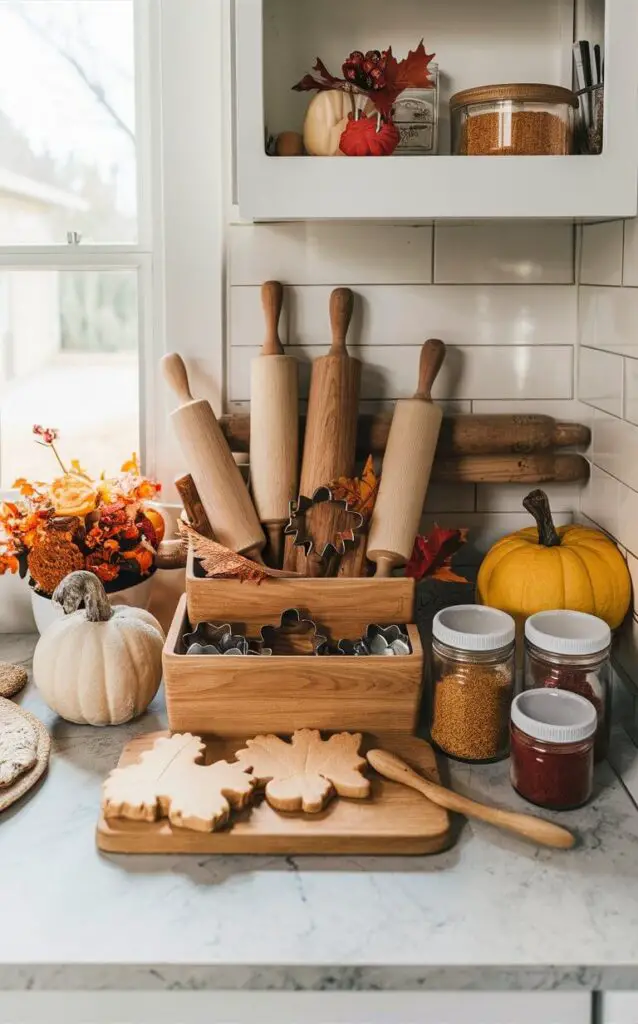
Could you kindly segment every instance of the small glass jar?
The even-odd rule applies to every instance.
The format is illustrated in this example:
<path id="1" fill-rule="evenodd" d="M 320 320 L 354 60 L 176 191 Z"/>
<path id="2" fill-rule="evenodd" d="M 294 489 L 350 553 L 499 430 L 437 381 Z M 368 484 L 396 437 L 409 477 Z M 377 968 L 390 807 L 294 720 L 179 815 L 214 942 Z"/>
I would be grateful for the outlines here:
<path id="1" fill-rule="evenodd" d="M 512 785 L 523 798 L 536 805 L 553 810 L 571 810 L 583 805 L 591 798 L 593 785 L 594 739 L 596 728 L 596 711 L 590 701 L 576 694 L 561 690 L 532 690 L 518 695 L 513 702 L 511 712 L 511 759 L 510 776 Z"/>
<path id="2" fill-rule="evenodd" d="M 514 664 L 515 626 L 513 618 L 506 613 L 490 607 L 475 605 L 458 605 L 439 611 L 433 620 L 431 738 L 440 751 L 458 760 L 479 763 L 500 760 L 508 754 L 510 708 L 514 690 L 515 668 Z"/>
<path id="3" fill-rule="evenodd" d="M 474 155 L 489 156 L 506 155 L 568 155 L 573 152 L 575 112 L 578 108 L 578 101 L 574 93 L 563 87 L 539 84 L 508 84 L 480 87 L 462 91 L 451 97 L 450 104 L 452 127 L 452 146 L 454 155 Z"/>
<path id="4" fill-rule="evenodd" d="M 438 150 L 439 100 L 439 72 L 437 64 L 430 63 L 428 67 L 429 76 L 434 85 L 429 88 L 409 88 L 404 90 L 395 102 L 392 113 L 392 118 L 400 134 L 400 141 L 394 155 L 435 155 Z"/>
<path id="5" fill-rule="evenodd" d="M 527 619 L 525 627 L 525 689 L 540 688 L 567 690 L 586 698 L 594 705 L 597 713 L 597 728 L 595 742 L 595 761 L 605 759 L 609 747 L 611 687 L 610 651 L 611 645 L 611 630 L 604 621 L 593 615 L 569 610 L 539 612 Z"/>

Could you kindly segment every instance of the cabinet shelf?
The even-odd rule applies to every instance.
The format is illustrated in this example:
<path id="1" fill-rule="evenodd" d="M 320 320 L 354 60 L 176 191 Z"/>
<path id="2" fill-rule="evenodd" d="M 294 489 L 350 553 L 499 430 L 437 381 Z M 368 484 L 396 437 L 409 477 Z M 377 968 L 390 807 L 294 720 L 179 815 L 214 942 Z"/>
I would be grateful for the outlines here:
<path id="1" fill-rule="evenodd" d="M 344 3 L 326 0 L 319 6 L 306 0 L 236 0 L 236 192 L 241 217 L 256 221 L 317 220 L 375 220 L 412 221 L 494 219 L 537 219 L 600 220 L 635 216 L 638 205 L 638 120 L 634 114 L 638 72 L 633 56 L 638 48 L 638 21 L 633 0 L 586 0 L 587 8 L 597 8 L 604 31 L 606 114 L 602 156 L 534 157 L 399 156 L 371 158 L 272 157 L 265 154 L 265 133 L 301 127 L 308 96 L 291 93 L 290 86 L 325 46 L 334 62 L 336 53 L 346 54 L 361 34 L 354 35 L 351 24 L 366 23 L 364 41 L 394 42 L 380 14 L 390 6 L 380 0 L 348 0 L 348 24 L 330 19 Z M 469 58 L 454 33 L 463 35 L 467 0 L 446 1 L 433 4 L 439 18 L 431 45 L 439 49 L 446 82 L 442 97 L 443 147 L 445 143 L 447 98 L 456 88 L 491 80 L 512 80 L 512 51 L 516 54 L 523 79 L 528 80 L 538 59 L 545 80 L 571 85 L 571 34 L 582 0 L 509 0 L 505 7 L 514 13 L 506 31 L 494 32 L 494 52 Z M 393 8 L 399 40 L 418 40 L 423 33 L 422 18 L 414 29 L 414 0 L 394 0 Z M 485 11 L 486 25 L 503 18 L 504 0 L 471 0 Z M 543 20 L 533 41 L 522 40 L 515 34 L 525 28 L 532 9 Z M 371 26 L 377 14 L 380 24 Z"/>

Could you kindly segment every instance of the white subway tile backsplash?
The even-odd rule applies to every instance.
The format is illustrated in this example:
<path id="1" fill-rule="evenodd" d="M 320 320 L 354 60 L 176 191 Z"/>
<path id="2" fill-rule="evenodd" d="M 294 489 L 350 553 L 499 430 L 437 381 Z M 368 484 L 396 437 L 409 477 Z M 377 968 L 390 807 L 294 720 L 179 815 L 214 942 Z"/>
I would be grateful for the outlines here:
<path id="1" fill-rule="evenodd" d="M 593 425 L 592 459 L 596 465 L 632 488 L 638 491 L 638 427 L 618 418 L 596 410 Z"/>
<path id="2" fill-rule="evenodd" d="M 623 398 L 623 360 L 620 356 L 594 349 L 581 347 L 579 354 L 579 396 L 580 400 L 601 410 L 617 416 L 622 416 Z"/>
<path id="3" fill-rule="evenodd" d="M 601 349 L 618 354 L 638 357 L 638 289 L 599 287 L 581 287 L 579 297 L 579 327 L 580 345 Z"/>
<path id="4" fill-rule="evenodd" d="M 569 224 L 527 223 L 488 223 L 483 224 L 436 226 L 434 241 L 434 282 L 441 284 L 574 284 L 574 228 Z"/>
<path id="5" fill-rule="evenodd" d="M 638 218 L 625 221 L 623 286 L 638 287 Z"/>
<path id="6" fill-rule="evenodd" d="M 445 362 L 434 387 L 434 396 L 439 399 L 510 398 L 570 398 L 572 393 L 573 369 L 573 349 L 569 346 L 448 346 Z M 396 345 L 350 346 L 350 353 L 362 360 L 362 399 L 389 399 L 411 396 L 416 389 L 420 346 Z M 231 349 L 229 356 L 229 400 L 244 401 L 250 398 L 250 362 L 259 352 L 259 348 L 243 346 Z M 312 360 L 328 353 L 326 346 L 295 346 L 295 355 L 299 358 L 302 394 L 306 395 Z"/>
<path id="7" fill-rule="evenodd" d="M 638 551 L 638 493 L 594 464 L 590 480 L 583 491 L 581 506 L 582 512 L 630 551 L 634 553 Z"/>
<path id="8" fill-rule="evenodd" d="M 491 485 L 485 484 L 478 484 L 477 489 L 476 511 L 481 512 L 499 513 L 506 512 L 523 512 L 523 499 L 534 489 L 534 485 L 524 484 Z M 542 489 L 547 493 L 553 512 L 571 512 L 579 506 L 582 485 L 578 483 L 566 484 L 554 483 L 542 484 Z M 531 518 L 529 524 L 533 525 Z"/>
<path id="9" fill-rule="evenodd" d="M 632 358 L 624 360 L 624 417 L 633 424 L 638 424 L 638 360 Z"/>
<path id="10" fill-rule="evenodd" d="M 229 277 L 231 285 L 260 285 L 263 281 L 275 279 L 291 285 L 426 284 L 432 281 L 432 247 L 433 229 L 428 226 L 392 226 L 380 224 L 318 224 L 308 223 L 234 226 L 229 229 Z"/>
<path id="11" fill-rule="evenodd" d="M 349 337 L 350 343 L 366 345 L 420 345 L 429 337 L 439 337 L 452 345 L 575 345 L 577 338 L 576 288 L 509 286 L 381 286 L 358 286 L 355 290 L 355 311 Z M 330 336 L 328 312 L 331 287 L 286 288 L 281 333 L 284 344 L 319 345 L 328 343 Z M 250 346 L 261 343 L 264 331 L 259 287 L 238 287 L 230 289 L 230 346 Z"/>
<path id="12" fill-rule="evenodd" d="M 614 285 L 619 287 L 622 283 L 623 261 L 623 221 L 613 221 L 584 226 L 582 237 L 580 278 L 581 284 L 592 285 Z"/>

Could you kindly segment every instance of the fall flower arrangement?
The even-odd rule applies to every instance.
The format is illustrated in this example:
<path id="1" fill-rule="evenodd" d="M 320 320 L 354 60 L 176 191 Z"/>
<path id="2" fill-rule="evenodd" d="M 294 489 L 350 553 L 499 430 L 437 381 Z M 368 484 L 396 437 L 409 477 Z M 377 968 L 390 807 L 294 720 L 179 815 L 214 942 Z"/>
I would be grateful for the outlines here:
<path id="1" fill-rule="evenodd" d="M 308 74 L 292 88 L 296 91 L 319 91 L 338 90 L 351 94 L 352 110 L 340 141 L 341 152 L 348 156 L 390 156 L 399 145 L 400 135 L 392 120 L 393 106 L 402 92 L 409 88 L 435 88 L 429 67 L 436 54 L 427 55 L 422 40 L 416 50 L 409 53 L 406 59 L 397 61 L 390 46 L 387 50 L 355 51 L 349 54 L 342 67 L 343 78 L 333 77 L 319 57 L 313 68 L 314 74 Z M 378 113 L 369 116 L 362 110 L 362 101 L 372 101 Z"/>
<path id="2" fill-rule="evenodd" d="M 132 585 L 154 572 L 156 551 L 164 535 L 164 523 L 160 514 L 144 504 L 159 494 L 160 485 L 142 475 L 136 454 L 123 464 L 118 477 L 93 479 L 75 459 L 66 468 L 56 449 L 58 430 L 36 426 L 32 430 L 38 443 L 50 449 L 62 473 L 50 484 L 19 479 L 14 484 L 21 498 L 0 504 L 0 575 L 19 572 L 24 578 L 28 572 L 30 584 L 40 593 L 50 596 L 65 576 L 76 570 L 87 570 L 96 574 L 110 592 Z"/>

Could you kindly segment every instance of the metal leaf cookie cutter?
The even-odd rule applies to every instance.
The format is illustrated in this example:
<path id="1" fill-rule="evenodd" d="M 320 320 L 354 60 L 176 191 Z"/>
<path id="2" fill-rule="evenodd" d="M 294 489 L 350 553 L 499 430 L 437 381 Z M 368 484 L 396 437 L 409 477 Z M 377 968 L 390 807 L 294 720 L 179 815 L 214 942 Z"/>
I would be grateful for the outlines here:
<path id="1" fill-rule="evenodd" d="M 282 613 L 279 626 L 267 624 L 262 627 L 260 635 L 263 644 L 276 655 L 315 655 L 329 653 L 328 638 L 318 633 L 316 623 L 310 619 L 302 619 L 298 609 L 291 608 L 286 610 Z M 304 642 L 310 646 L 311 650 L 300 650 Z"/>
<path id="2" fill-rule="evenodd" d="M 336 647 L 339 654 L 350 656 L 404 656 L 413 653 L 408 636 L 402 630 L 400 626 L 395 624 L 387 627 L 382 627 L 376 624 L 369 624 L 362 638 L 355 641 L 349 640 L 340 640 Z"/>
<path id="3" fill-rule="evenodd" d="M 352 546 L 355 541 L 355 534 L 361 530 L 364 524 L 364 517 L 358 512 L 354 511 L 347 500 L 335 498 L 331 489 L 327 485 L 316 489 L 311 498 L 301 495 L 289 503 L 289 521 L 284 530 L 284 534 L 293 536 L 294 547 L 301 547 L 309 561 L 309 569 L 320 570 L 311 574 L 318 575 L 330 575 L 330 563 L 344 554 L 348 545 Z M 312 509 L 329 503 L 351 518 L 347 529 L 337 531 L 332 539 L 326 542 L 321 549 L 317 547 L 312 533 L 309 513 Z"/>
<path id="4" fill-rule="evenodd" d="M 186 655 L 195 656 L 268 656 L 273 652 L 264 646 L 260 640 L 252 641 L 240 634 L 233 634 L 230 624 L 217 625 L 207 622 L 197 624 L 196 629 L 183 635 L 183 641 L 186 647 Z"/>

